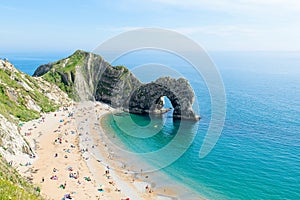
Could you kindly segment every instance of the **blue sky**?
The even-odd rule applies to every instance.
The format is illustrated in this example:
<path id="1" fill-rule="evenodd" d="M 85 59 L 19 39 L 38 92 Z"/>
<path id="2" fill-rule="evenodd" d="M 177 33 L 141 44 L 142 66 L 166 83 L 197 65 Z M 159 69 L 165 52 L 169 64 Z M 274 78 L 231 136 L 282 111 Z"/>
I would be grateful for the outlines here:
<path id="1" fill-rule="evenodd" d="M 51 51 L 69 51 L 77 49 L 91 50 L 99 44 L 113 36 L 128 30 L 143 27 L 151 27 L 171 29 L 186 35 L 197 42 L 209 51 L 221 50 L 246 51 L 253 50 L 296 51 L 300 50 L 300 1 L 294 0 L 187 0 L 120 0 L 112 1 L 90 0 L 39 1 L 31 0 L 23 1 L 12 0 L 0 2 L 0 9 L 1 26 L 0 33 L 0 52 Z"/>

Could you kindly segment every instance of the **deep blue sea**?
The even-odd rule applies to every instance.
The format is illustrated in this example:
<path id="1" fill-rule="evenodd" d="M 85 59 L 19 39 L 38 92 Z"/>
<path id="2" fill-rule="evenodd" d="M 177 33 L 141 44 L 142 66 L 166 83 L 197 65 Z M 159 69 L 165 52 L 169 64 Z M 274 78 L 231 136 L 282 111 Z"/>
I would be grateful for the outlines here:
<path id="1" fill-rule="evenodd" d="M 189 80 L 196 94 L 199 113 L 203 118 L 197 123 L 187 122 L 179 122 L 184 131 L 178 133 L 178 122 L 173 121 L 170 112 L 162 119 L 151 119 L 141 116 L 120 115 L 116 116 L 110 115 L 106 117 L 107 125 L 124 144 L 129 151 L 140 153 L 151 152 L 161 149 L 175 138 L 177 134 L 185 134 L 185 139 L 194 138 L 191 145 L 187 148 L 179 159 L 162 169 L 173 181 L 177 181 L 189 187 L 200 195 L 209 199 L 300 199 L 300 52 L 208 52 L 217 67 L 222 77 L 226 93 L 227 107 L 225 124 L 221 136 L 212 151 L 205 158 L 199 158 L 199 152 L 208 128 L 211 117 L 211 101 L 208 88 L 203 80 L 195 73 L 189 64 L 177 57 L 166 53 L 143 52 L 130 54 L 117 60 L 113 64 L 125 65 L 131 69 L 146 63 L 159 63 L 169 66 Z M 21 70 L 31 74 L 38 65 L 66 56 L 64 53 L 61 57 L 57 55 L 29 56 L 24 57 L 0 55 L 0 57 L 6 57 Z M 146 139 L 137 137 L 141 132 L 157 130 L 157 126 L 150 126 L 164 121 L 163 125 L 155 135 Z M 142 74 L 136 69 L 136 75 L 146 82 L 154 78 L 150 73 Z M 169 155 L 184 148 L 179 142 L 169 150 Z M 154 160 L 149 160 L 149 163 L 155 165 Z M 133 121 L 137 126 L 128 125 Z M 170 106 L 170 102 L 166 103 Z"/>

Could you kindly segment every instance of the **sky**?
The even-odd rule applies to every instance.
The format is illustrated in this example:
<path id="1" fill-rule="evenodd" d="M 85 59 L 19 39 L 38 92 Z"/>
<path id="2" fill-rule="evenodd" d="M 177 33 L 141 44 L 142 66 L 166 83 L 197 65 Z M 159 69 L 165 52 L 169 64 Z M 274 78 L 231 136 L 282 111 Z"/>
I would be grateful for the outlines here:
<path id="1" fill-rule="evenodd" d="M 141 28 L 161 28 L 176 31 L 187 36 L 209 51 L 300 51 L 300 1 L 296 0 L 186 0 L 117 0 L 113 1 L 91 0 L 82 1 L 78 0 L 46 0 L 42 1 L 32 0 L 11 0 L 0 2 L 0 17 L 1 21 L 0 36 L 0 52 L 41 52 L 70 51 L 78 49 L 92 50 L 100 44 L 108 39 L 125 31 Z"/>

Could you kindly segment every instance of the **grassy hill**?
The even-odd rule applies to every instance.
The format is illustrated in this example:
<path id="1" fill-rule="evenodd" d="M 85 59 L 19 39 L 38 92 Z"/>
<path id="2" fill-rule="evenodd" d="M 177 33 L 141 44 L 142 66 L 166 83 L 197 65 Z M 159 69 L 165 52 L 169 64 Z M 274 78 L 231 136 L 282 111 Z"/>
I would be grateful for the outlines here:
<path id="1" fill-rule="evenodd" d="M 90 53 L 84 51 L 78 50 L 75 53 L 70 56 L 64 59 L 51 63 L 40 66 L 35 72 L 33 76 L 42 76 L 45 80 L 58 86 L 60 89 L 68 94 L 70 98 L 77 100 L 78 100 L 77 92 L 75 91 L 74 84 L 75 80 L 76 66 L 83 67 L 88 61 Z"/>
<path id="2" fill-rule="evenodd" d="M 54 111 L 63 105 L 70 103 L 70 100 L 66 94 L 60 90 L 57 86 L 50 83 L 41 78 L 32 77 L 18 70 L 8 61 L 0 59 L 0 200 L 35 200 L 42 199 L 39 193 L 39 188 L 36 188 L 25 179 L 21 177 L 15 169 L 8 164 L 5 160 L 10 160 L 15 161 L 13 158 L 23 156 L 28 157 L 28 155 L 33 153 L 31 148 L 25 138 L 20 133 L 18 127 L 18 123 L 29 121 L 40 117 L 41 113 Z"/>
<path id="3" fill-rule="evenodd" d="M 39 189 L 37 186 L 36 188 L 32 185 L 26 180 L 18 174 L 18 172 L 9 165 L 0 155 L 0 200 L 41 200 L 42 198 L 39 193 Z"/>
<path id="4" fill-rule="evenodd" d="M 11 121 L 15 121 L 18 120 L 23 121 L 27 121 L 38 118 L 40 116 L 39 112 L 48 112 L 56 110 L 58 107 L 53 100 L 49 99 L 43 92 L 46 91 L 41 87 L 41 83 L 37 80 L 21 72 L 10 66 L 8 62 L 3 62 L 4 64 L 0 69 L 0 112 L 3 116 Z"/>

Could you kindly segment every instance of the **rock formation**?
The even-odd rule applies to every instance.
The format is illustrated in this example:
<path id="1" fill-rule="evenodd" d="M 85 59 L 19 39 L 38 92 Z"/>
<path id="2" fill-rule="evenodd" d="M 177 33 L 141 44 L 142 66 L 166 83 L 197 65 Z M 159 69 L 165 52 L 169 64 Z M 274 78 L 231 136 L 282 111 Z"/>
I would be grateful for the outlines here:
<path id="1" fill-rule="evenodd" d="M 182 78 L 176 79 L 178 80 L 168 77 L 163 77 L 165 78 L 160 78 L 153 82 L 146 84 L 141 85 L 138 89 L 135 90 L 131 96 L 129 103 L 129 111 L 132 113 L 144 114 L 147 113 L 159 113 L 162 108 L 161 97 L 165 96 L 168 97 L 174 107 L 173 118 L 180 119 L 192 119 L 197 120 L 200 118 L 193 112 L 192 107 L 194 100 L 194 94 L 192 89 L 187 80 Z"/>
<path id="2" fill-rule="evenodd" d="M 94 100 L 103 102 L 109 104 L 115 108 L 119 108 L 132 113 L 140 114 L 163 113 L 164 111 L 161 97 L 166 96 L 169 98 L 174 108 L 173 116 L 177 119 L 188 119 L 197 120 L 200 118 L 194 112 L 192 108 L 194 100 L 194 93 L 188 81 L 182 78 L 176 80 L 172 78 L 166 77 L 160 78 L 153 82 L 145 84 L 141 83 L 125 66 L 112 66 L 101 58 L 101 56 L 91 53 L 78 50 L 75 53 L 67 58 L 41 66 L 35 71 L 34 76 L 42 76 L 44 79 L 57 85 L 63 90 L 68 93 L 70 97 L 76 100 Z"/>

